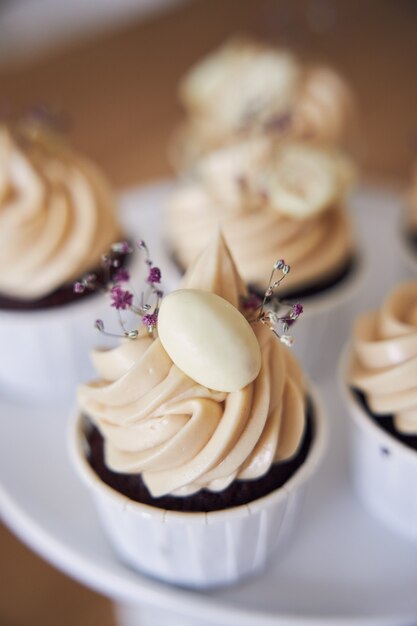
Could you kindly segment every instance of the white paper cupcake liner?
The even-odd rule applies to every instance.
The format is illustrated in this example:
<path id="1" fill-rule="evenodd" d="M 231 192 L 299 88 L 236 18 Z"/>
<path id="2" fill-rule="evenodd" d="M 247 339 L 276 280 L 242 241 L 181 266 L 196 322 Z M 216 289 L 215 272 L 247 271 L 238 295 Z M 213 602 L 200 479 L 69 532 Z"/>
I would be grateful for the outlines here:
<path id="1" fill-rule="evenodd" d="M 358 402 L 347 381 L 346 373 L 350 351 L 347 347 L 342 356 L 339 378 L 342 395 L 348 409 L 349 418 L 350 454 L 350 467 L 354 490 L 366 509 L 373 515 L 397 533 L 417 543 L 417 451 L 412 450 L 374 423 L 365 410 Z"/>
<path id="2" fill-rule="evenodd" d="M 102 524 L 118 556 L 126 563 L 139 571 L 175 584 L 199 588 L 218 586 L 231 584 L 262 569 L 277 548 L 286 546 L 295 527 L 297 514 L 306 487 L 323 455 L 327 433 L 323 411 L 316 394 L 313 390 L 312 395 L 314 406 L 314 437 L 306 460 L 284 486 L 268 495 L 245 505 L 226 510 L 206 513 L 185 513 L 164 510 L 131 501 L 102 482 L 87 462 L 85 452 L 86 441 L 84 433 L 85 421 L 77 412 L 72 416 L 70 428 L 70 452 L 73 463 L 79 475 L 91 492 Z"/>
<path id="3" fill-rule="evenodd" d="M 350 331 L 350 323 L 354 315 L 361 287 L 365 279 L 364 259 L 357 257 L 356 265 L 351 274 L 337 285 L 322 294 L 318 294 L 301 302 L 304 308 L 304 312 L 291 331 L 295 339 L 293 349 L 294 353 L 313 380 L 320 381 L 327 377 L 334 369 L 334 365 L 337 361 L 340 350 L 346 341 Z"/>
<path id="4" fill-rule="evenodd" d="M 29 399 L 50 401 L 70 399 L 74 394 L 74 389 L 77 384 L 92 377 L 93 373 L 88 356 L 89 350 L 100 342 L 99 332 L 94 328 L 94 320 L 107 314 L 108 305 L 103 294 L 96 294 L 65 305 L 37 311 L 0 311 L 0 388 L 3 394 L 19 395 Z"/>

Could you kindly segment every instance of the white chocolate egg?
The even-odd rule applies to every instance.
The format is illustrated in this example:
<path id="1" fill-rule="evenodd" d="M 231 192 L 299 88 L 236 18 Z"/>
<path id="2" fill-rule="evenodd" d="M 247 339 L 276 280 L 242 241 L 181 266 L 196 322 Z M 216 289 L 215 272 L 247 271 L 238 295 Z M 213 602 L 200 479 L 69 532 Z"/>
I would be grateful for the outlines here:
<path id="1" fill-rule="evenodd" d="M 183 289 L 172 292 L 162 300 L 158 318 L 158 332 L 161 343 L 176 366 L 196 382 L 210 389 L 218 391 L 232 392 L 243 388 L 257 377 L 261 367 L 261 354 L 258 341 L 250 325 L 243 315 L 229 302 L 213 293 L 194 289 Z"/>

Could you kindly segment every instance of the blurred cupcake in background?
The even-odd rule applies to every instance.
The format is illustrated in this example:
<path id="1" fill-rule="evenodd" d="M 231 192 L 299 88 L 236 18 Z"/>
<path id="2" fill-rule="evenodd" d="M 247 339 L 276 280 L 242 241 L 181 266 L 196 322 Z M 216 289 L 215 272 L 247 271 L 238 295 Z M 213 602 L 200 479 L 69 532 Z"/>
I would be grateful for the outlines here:
<path id="1" fill-rule="evenodd" d="M 88 285 L 89 281 L 105 282 L 107 274 L 101 266 L 102 255 L 108 251 L 112 243 L 121 239 L 122 231 L 117 219 L 112 189 L 96 165 L 67 145 L 62 136 L 36 120 L 29 119 L 13 125 L 0 125 L 0 334 L 2 345 L 0 364 L 0 384 L 6 389 L 30 392 L 40 396 L 56 397 L 66 393 L 81 375 L 78 354 L 82 334 L 85 342 L 85 320 L 100 303 L 100 297 L 91 295 Z M 74 294 L 73 281 L 81 275 L 84 279 Z M 122 248 L 116 254 L 118 264 L 123 265 L 124 254 Z"/>
<path id="2" fill-rule="evenodd" d="M 169 202 L 165 226 L 167 239 L 176 260 L 181 268 L 187 269 L 205 246 L 213 229 L 220 224 L 247 286 L 263 294 L 270 268 L 279 254 L 296 266 L 296 271 L 289 276 L 285 286 L 285 293 L 304 297 L 322 291 L 341 280 L 353 269 L 355 250 L 350 220 L 346 210 L 346 197 L 354 178 L 353 166 L 342 154 L 298 142 L 274 142 L 258 138 L 230 146 L 211 153 L 197 163 L 191 176 L 178 185 Z"/>
<path id="3" fill-rule="evenodd" d="M 362 314 L 357 320 L 341 368 L 341 387 L 350 417 L 352 471 L 355 489 L 365 505 L 373 514 L 399 533 L 417 542 L 417 329 L 417 281 L 408 281 L 400 284 L 390 293 L 378 310 Z"/>
<path id="4" fill-rule="evenodd" d="M 307 67 L 300 63 L 292 53 L 243 38 L 233 38 L 192 67 L 179 86 L 179 97 L 185 111 L 185 120 L 174 136 L 171 153 L 173 165 L 179 171 L 188 169 L 201 155 L 233 142 L 255 136 L 271 135 L 277 138 L 284 137 L 329 143 L 338 143 L 345 135 L 352 114 L 353 102 L 349 87 L 341 77 L 332 69 L 322 66 Z"/>
<path id="5" fill-rule="evenodd" d="M 257 295 L 265 292 L 265 279 L 276 258 L 281 255 L 294 269 L 283 288 L 284 296 L 304 299 L 306 315 L 302 340 L 298 342 L 305 354 L 297 353 L 302 359 L 310 354 L 317 372 L 317 359 L 324 351 L 331 361 L 329 352 L 316 349 L 310 342 L 322 342 L 326 331 L 326 344 L 331 345 L 330 332 L 337 350 L 339 333 L 360 275 L 361 266 L 350 219 L 346 206 L 346 198 L 354 177 L 354 170 L 349 160 L 338 151 L 292 140 L 278 141 L 258 137 L 214 151 L 198 161 L 189 177 L 178 184 L 169 201 L 165 223 L 166 237 L 176 263 L 183 269 L 187 269 L 207 243 L 211 231 L 220 225 L 245 282 Z M 330 322 L 327 315 L 342 306 L 343 310 Z"/>

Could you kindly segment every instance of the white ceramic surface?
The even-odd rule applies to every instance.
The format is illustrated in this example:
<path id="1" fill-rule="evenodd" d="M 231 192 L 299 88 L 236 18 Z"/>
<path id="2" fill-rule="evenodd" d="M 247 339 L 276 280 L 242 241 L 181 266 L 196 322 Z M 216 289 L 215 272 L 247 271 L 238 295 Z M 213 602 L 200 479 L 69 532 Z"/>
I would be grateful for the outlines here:
<path id="1" fill-rule="evenodd" d="M 94 320 L 101 317 L 105 308 L 105 300 L 103 294 L 95 294 L 85 299 L 64 306 L 42 311 L 14 312 L 0 311 L 0 343 L 1 347 L 0 364 L 0 387 L 16 397 L 22 394 L 28 397 L 49 402 L 54 398 L 61 398 L 69 400 L 74 386 L 92 375 L 92 369 L 86 360 L 83 346 L 93 347 L 97 338 L 97 331 L 93 328 Z"/>
<path id="2" fill-rule="evenodd" d="M 210 592 L 194 592 L 176 588 L 140 575 L 116 559 L 102 531 L 92 502 L 72 468 L 66 454 L 66 431 L 61 425 L 72 405 L 60 405 L 46 409 L 20 405 L 0 397 L 0 515 L 13 531 L 41 555 L 77 579 L 126 605 L 119 612 L 128 624 L 160 626 L 165 616 L 165 624 L 186 626 L 319 626 L 411 626 L 417 622 L 417 552 L 415 546 L 367 514 L 350 489 L 348 478 L 347 428 L 348 420 L 337 392 L 336 378 L 333 374 L 319 384 L 330 423 L 330 443 L 325 461 L 313 479 L 302 510 L 296 541 L 261 574 L 235 586 Z M 386 292 L 401 277 L 397 263 L 399 242 L 395 238 L 394 222 L 398 217 L 400 197 L 388 191 L 364 188 L 354 197 L 355 213 L 368 256 L 367 279 L 359 298 L 361 309 L 376 306 Z M 153 251 L 153 257 L 164 267 L 163 251 L 158 240 L 158 211 L 166 196 L 166 187 L 155 186 L 125 196 L 126 205 L 138 205 L 137 224 Z M 379 237 L 373 236 L 377 224 Z M 155 617 L 156 607 L 162 607 Z"/>
<path id="3" fill-rule="evenodd" d="M 164 510 L 134 502 L 110 488 L 99 479 L 86 460 L 85 451 L 88 445 L 85 435 L 85 422 L 76 410 L 72 415 L 69 432 L 69 444 L 70 456 L 80 478 L 88 488 L 95 502 L 101 521 L 116 552 L 122 560 L 137 570 L 176 584 L 197 588 L 205 588 L 232 584 L 263 569 L 268 561 L 280 548 L 284 549 L 292 537 L 306 489 L 324 453 L 326 436 L 326 418 L 316 393 L 312 389 L 311 394 L 314 401 L 315 431 L 312 447 L 305 462 L 281 489 L 246 505 L 227 510 L 207 513 L 186 513 Z"/>
<path id="4" fill-rule="evenodd" d="M 350 455 L 351 460 L 350 469 L 356 492 L 365 507 L 380 520 L 391 528 L 416 544 L 416 559 L 417 557 L 417 452 L 412 450 L 380 428 L 372 421 L 349 388 L 346 373 L 350 347 L 346 347 L 341 362 L 339 381 L 342 395 L 350 417 L 349 423 Z"/>

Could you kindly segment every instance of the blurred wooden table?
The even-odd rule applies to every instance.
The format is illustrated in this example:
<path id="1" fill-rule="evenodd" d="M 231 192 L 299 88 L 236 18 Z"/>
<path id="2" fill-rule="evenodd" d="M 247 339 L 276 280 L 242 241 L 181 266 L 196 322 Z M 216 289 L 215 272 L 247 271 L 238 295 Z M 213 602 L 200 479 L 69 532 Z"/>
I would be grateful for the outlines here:
<path id="1" fill-rule="evenodd" d="M 245 32 L 290 46 L 304 58 L 331 63 L 349 79 L 357 95 L 359 122 L 354 148 L 366 176 L 406 181 L 413 160 L 417 154 L 417 3 L 410 0 L 207 0 L 183 5 L 171 12 L 143 23 L 133 23 L 123 29 L 55 52 L 19 67 L 3 67 L 0 71 L 0 109 L 22 112 L 35 103 L 47 103 L 66 112 L 71 120 L 70 133 L 75 144 L 101 163 L 115 184 L 120 188 L 168 175 L 170 170 L 165 155 L 167 141 L 180 116 L 175 97 L 176 82 L 192 62 L 234 32 Z M 109 603 L 64 577 L 32 555 L 3 529 L 0 534 L 0 624 L 10 626 L 85 625 L 95 623 L 106 626 L 113 623 Z"/>

